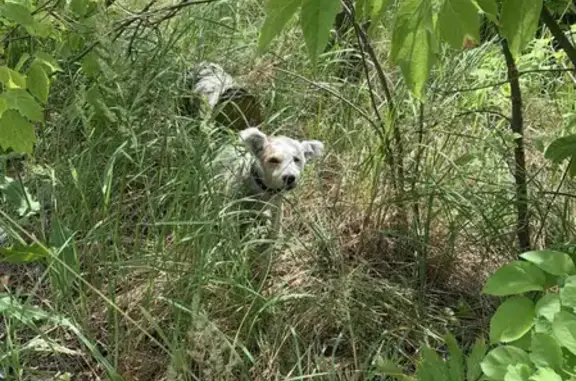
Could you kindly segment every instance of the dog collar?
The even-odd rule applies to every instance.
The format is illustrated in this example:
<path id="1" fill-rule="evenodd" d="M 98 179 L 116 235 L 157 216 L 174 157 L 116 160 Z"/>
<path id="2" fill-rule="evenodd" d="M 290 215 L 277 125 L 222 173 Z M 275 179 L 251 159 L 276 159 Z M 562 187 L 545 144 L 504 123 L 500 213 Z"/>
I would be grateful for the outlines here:
<path id="1" fill-rule="evenodd" d="M 264 192 L 270 193 L 273 194 L 277 194 L 283 191 L 285 189 L 281 188 L 277 188 L 277 189 L 267 187 L 264 183 L 261 177 L 258 172 L 254 166 L 252 166 L 250 171 L 250 175 L 258 187 Z"/>

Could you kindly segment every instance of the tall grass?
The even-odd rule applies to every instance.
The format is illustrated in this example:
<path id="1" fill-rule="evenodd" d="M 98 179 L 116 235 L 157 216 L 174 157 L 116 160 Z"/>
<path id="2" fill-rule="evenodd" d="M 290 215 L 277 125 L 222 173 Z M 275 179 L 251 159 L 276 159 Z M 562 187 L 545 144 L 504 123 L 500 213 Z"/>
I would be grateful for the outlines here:
<path id="1" fill-rule="evenodd" d="M 462 54 L 445 51 L 429 85 L 428 102 L 423 106 L 409 96 L 396 69 L 385 62 L 390 30 L 381 26 L 374 43 L 392 82 L 406 151 L 407 188 L 401 201 L 391 191 L 383 146 L 370 120 L 374 118 L 365 79 L 355 83 L 336 79 L 343 52 L 337 47 L 323 56 L 317 72 L 311 71 L 297 27 L 291 28 L 275 44 L 271 53 L 256 57 L 257 32 L 263 16 L 259 1 L 239 0 L 192 7 L 131 43 L 129 35 L 103 46 L 110 72 L 100 80 L 105 108 L 89 103 L 89 81 L 73 66 L 59 77 L 49 101 L 49 122 L 41 132 L 34 156 L 20 172 L 26 185 L 43 206 L 38 216 L 24 225 L 8 210 L 0 213 L 0 222 L 15 239 L 44 242 L 52 248 L 49 264 L 0 267 L 6 277 L 0 302 L 2 312 L 0 370 L 14 379 L 31 379 L 36 374 L 70 373 L 76 379 L 171 380 L 369 380 L 372 363 L 382 356 L 413 361 L 422 342 L 434 344 L 446 329 L 454 330 L 465 344 L 484 331 L 492 303 L 478 294 L 483 280 L 493 268 L 517 254 L 514 242 L 513 180 L 510 171 L 512 139 L 506 120 L 509 110 L 507 86 L 486 86 L 505 79 L 505 65 L 497 47 L 487 45 Z M 264 252 L 261 241 L 239 234 L 232 206 L 212 180 L 211 160 L 222 142 L 237 137 L 216 137 L 212 122 L 178 115 L 177 104 L 186 91 L 180 84 L 183 73 L 204 59 L 218 62 L 234 75 L 245 78 L 263 100 L 267 117 L 266 132 L 324 140 L 327 156 L 306 169 L 304 185 L 288 197 L 282 237 Z M 553 197 L 563 173 L 546 162 L 534 143 L 573 129 L 573 80 L 569 74 L 537 73 L 522 77 L 529 148 L 531 207 L 535 231 L 542 227 L 539 244 L 562 246 L 574 239 L 574 185 L 564 180 L 560 194 Z M 533 51 L 518 63 L 522 69 L 541 67 L 553 53 L 537 41 Z M 409 230 L 398 230 L 397 204 L 419 205 L 411 215 Z M 264 264 L 265 277 L 255 277 L 254 263 Z M 376 93 L 382 110 L 385 100 Z"/>

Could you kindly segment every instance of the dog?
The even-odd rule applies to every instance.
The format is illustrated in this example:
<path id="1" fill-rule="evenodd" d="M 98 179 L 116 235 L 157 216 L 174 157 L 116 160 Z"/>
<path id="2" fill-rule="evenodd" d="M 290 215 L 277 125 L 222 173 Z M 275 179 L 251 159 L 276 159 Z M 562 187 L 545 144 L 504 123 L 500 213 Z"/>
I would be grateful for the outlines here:
<path id="1" fill-rule="evenodd" d="M 256 212 L 259 219 L 263 218 L 264 222 L 272 229 L 270 238 L 275 238 L 281 233 L 282 200 L 287 193 L 300 185 L 302 172 L 309 161 L 321 157 L 324 151 L 324 143 L 318 140 L 297 140 L 284 136 L 268 136 L 256 127 L 249 127 L 239 132 L 240 148 L 233 144 L 226 146 L 217 157 L 216 161 L 222 170 L 218 176 L 227 183 L 226 190 L 227 195 L 237 200 L 242 200 L 242 208 Z"/>

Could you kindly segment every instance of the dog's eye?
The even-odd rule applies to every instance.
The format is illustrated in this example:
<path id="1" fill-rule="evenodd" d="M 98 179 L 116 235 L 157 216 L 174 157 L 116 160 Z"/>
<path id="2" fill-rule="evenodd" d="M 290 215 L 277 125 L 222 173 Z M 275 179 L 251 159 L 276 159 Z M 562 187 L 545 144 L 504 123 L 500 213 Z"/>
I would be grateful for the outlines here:
<path id="1" fill-rule="evenodd" d="M 269 159 L 268 158 L 268 163 L 275 164 L 279 164 L 280 162 L 281 161 L 277 158 L 273 157 Z"/>
<path id="2" fill-rule="evenodd" d="M 295 163 L 298 163 L 302 160 L 298 157 L 294 157 L 293 159 Z"/>

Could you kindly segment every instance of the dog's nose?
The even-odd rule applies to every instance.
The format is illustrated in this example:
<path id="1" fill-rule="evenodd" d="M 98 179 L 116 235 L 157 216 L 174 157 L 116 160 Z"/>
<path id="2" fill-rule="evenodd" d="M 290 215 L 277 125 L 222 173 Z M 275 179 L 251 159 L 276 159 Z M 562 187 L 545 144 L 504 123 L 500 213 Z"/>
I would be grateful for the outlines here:
<path id="1" fill-rule="evenodd" d="M 295 181 L 296 181 L 296 177 L 293 175 L 284 175 L 283 178 L 284 184 L 288 186 L 290 186 L 294 185 Z"/>

